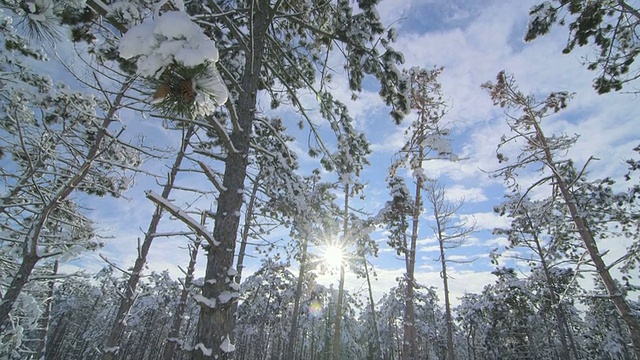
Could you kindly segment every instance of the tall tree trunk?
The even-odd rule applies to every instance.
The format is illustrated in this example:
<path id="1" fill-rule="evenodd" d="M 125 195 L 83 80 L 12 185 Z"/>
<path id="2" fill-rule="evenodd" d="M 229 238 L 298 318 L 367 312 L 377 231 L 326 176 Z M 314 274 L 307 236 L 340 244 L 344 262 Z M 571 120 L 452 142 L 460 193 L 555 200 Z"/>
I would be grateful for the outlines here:
<path id="1" fill-rule="evenodd" d="M 332 360 L 338 360 L 340 357 L 341 335 L 341 328 L 342 312 L 344 292 L 345 272 L 345 267 L 343 262 L 341 260 L 340 269 L 340 275 L 338 295 L 336 310 L 336 316 L 334 324 L 334 333 L 332 347 Z M 345 195 L 343 219 L 343 236 L 341 246 L 342 250 L 346 245 L 348 233 L 349 202 L 349 186 L 348 182 L 345 186 Z"/>
<path id="2" fill-rule="evenodd" d="M 445 253 L 445 246 L 442 231 L 438 220 L 438 216 L 436 213 L 436 219 L 440 252 L 444 292 L 445 308 L 445 316 L 447 333 L 446 335 L 447 339 L 446 360 L 455 360 L 453 336 L 453 324 L 450 300 L 450 295 L 448 282 L 447 267 Z"/>
<path id="3" fill-rule="evenodd" d="M 568 335 L 566 331 L 567 327 L 565 316 L 554 289 L 554 283 L 538 236 L 534 233 L 532 234 L 534 242 L 536 246 L 536 251 L 539 255 L 541 264 L 545 277 L 547 288 L 549 292 L 550 299 L 556 318 L 556 322 L 560 336 L 561 346 L 561 357 L 564 359 L 571 359 L 569 348 L 567 341 Z M 577 353 L 574 353 L 575 359 L 579 359 Z M 533 226 L 532 222 L 528 221 L 530 225 Z"/>
<path id="4" fill-rule="evenodd" d="M 544 151 L 547 166 L 552 170 L 558 188 L 565 202 L 573 221 L 587 251 L 588 252 L 597 272 L 604 284 L 610 298 L 628 329 L 632 343 L 633 350 L 637 359 L 640 360 L 640 322 L 633 312 L 618 286 L 611 275 L 608 267 L 604 262 L 595 240 L 587 222 L 580 214 L 574 197 L 564 179 L 557 170 L 552 153 L 540 126 L 536 119 L 535 114 L 528 114 L 534 116 L 532 117 L 535 130 L 537 134 L 537 139 Z"/>
<path id="5" fill-rule="evenodd" d="M 226 292 L 238 292 L 230 286 L 236 274 L 232 269 L 236 242 L 243 199 L 243 190 L 248 162 L 248 153 L 253 122 L 255 115 L 256 99 L 262 66 L 267 32 L 275 10 L 270 8 L 270 0 L 250 1 L 252 19 L 249 23 L 249 30 L 252 35 L 249 39 L 249 50 L 245 55 L 245 67 L 240 84 L 242 88 L 235 106 L 240 128 L 233 130 L 230 137 L 235 151 L 229 151 L 225 160 L 223 183 L 224 190 L 219 194 L 213 236 L 220 244 L 210 248 L 207 259 L 203 297 L 218 301 L 218 296 Z M 193 358 L 198 360 L 213 359 L 224 360 L 233 358 L 234 324 L 232 320 L 235 316 L 230 303 L 216 303 L 216 306 L 202 306 L 198 324 L 196 346 L 201 345 L 200 349 L 194 350 Z"/>
<path id="6" fill-rule="evenodd" d="M 30 228 L 24 241 L 23 259 L 16 275 L 12 280 L 7 291 L 4 295 L 0 304 L 0 332 L 4 331 L 4 327 L 15 302 L 27 282 L 32 271 L 40 258 L 37 251 L 40 235 L 49 217 L 58 207 L 76 188 L 85 178 L 93 166 L 96 159 L 100 156 L 102 144 L 107 135 L 107 129 L 115 119 L 115 113 L 119 108 L 125 93 L 132 81 L 131 79 L 123 83 L 111 106 L 102 122 L 100 129 L 96 135 L 93 143 L 86 154 L 84 162 L 73 177 L 59 189 L 57 193 L 51 198 L 38 215 Z"/>
<path id="7" fill-rule="evenodd" d="M 237 263 L 236 261 L 237 274 L 235 280 L 239 285 L 242 280 L 242 275 L 244 268 L 244 260 L 246 253 L 246 249 L 248 241 L 250 231 L 254 217 L 254 212 L 255 202 L 259 188 L 260 176 L 259 173 L 254 182 L 253 187 L 251 194 L 245 213 L 245 220 L 241 237 L 240 248 L 238 252 Z M 237 302 L 234 306 L 237 308 Z"/>
<path id="8" fill-rule="evenodd" d="M 183 287 L 181 292 L 180 299 L 175 311 L 173 318 L 172 325 L 168 333 L 168 338 L 164 347 L 162 358 L 164 360 L 172 360 L 177 346 L 181 326 L 188 298 L 191 288 L 195 270 L 195 266 L 199 249 L 202 240 L 198 237 L 191 247 L 190 258 L 185 276 Z M 205 220 L 205 215 L 203 212 L 200 224 L 204 226 Z"/>
<path id="9" fill-rule="evenodd" d="M 59 264 L 57 260 L 55 260 L 53 266 L 51 273 L 52 278 L 49 281 L 46 295 L 43 304 L 44 311 L 37 323 L 37 329 L 33 332 L 34 340 L 34 345 L 32 349 L 34 354 L 33 359 L 44 359 L 46 354 L 46 347 L 48 339 L 51 317 L 51 312 L 53 300 L 55 283 L 55 277 L 58 272 L 58 268 Z"/>
<path id="10" fill-rule="evenodd" d="M 302 290 L 304 281 L 304 277 L 306 270 L 308 240 L 305 236 L 303 240 L 298 279 L 297 280 L 296 292 L 294 301 L 294 305 L 290 329 L 289 332 L 287 348 L 285 355 L 285 360 L 294 359 L 295 344 L 297 336 L 300 302 L 302 295 Z"/>
<path id="11" fill-rule="evenodd" d="M 371 282 L 369 273 L 368 268 L 367 260 L 363 253 L 363 260 L 366 278 L 368 287 L 368 291 L 372 321 L 372 327 L 373 325 L 375 339 L 374 340 L 374 358 L 377 359 L 381 358 L 382 353 L 381 348 L 380 338 L 377 321 L 376 315 L 375 302 L 373 296 Z"/>
<path id="12" fill-rule="evenodd" d="M 240 246 L 237 257 L 236 264 L 237 273 L 234 280 L 237 284 L 241 284 L 244 267 L 244 260 L 250 231 L 254 217 L 254 211 L 255 203 L 259 187 L 261 174 L 258 174 L 254 181 L 249 201 L 246 208 L 244 223 L 240 240 Z M 234 302 L 231 306 L 231 314 L 237 314 L 238 303 Z M 230 326 L 235 329 L 236 325 L 236 319 L 234 315 L 228 320 L 231 322 Z"/>
<path id="13" fill-rule="evenodd" d="M 127 316 L 136 299 L 136 291 L 141 275 L 143 269 L 159 223 L 163 212 L 161 206 L 157 206 L 150 222 L 143 241 L 138 251 L 138 255 L 130 274 L 124 294 L 121 298 L 120 303 L 115 319 L 104 347 L 103 360 L 112 360 L 116 359 L 120 340 L 125 329 Z M 183 160 L 191 138 L 195 131 L 193 126 L 190 126 L 183 134 L 181 146 L 176 157 L 169 173 L 161 195 L 164 199 L 168 199 L 174 185 L 178 172 Z"/>
<path id="14" fill-rule="evenodd" d="M 406 297 L 405 302 L 406 306 L 403 321 L 404 329 L 402 349 L 402 360 L 415 360 L 417 353 L 416 349 L 417 345 L 415 326 L 414 292 L 415 284 L 415 265 L 416 251 L 420 217 L 421 213 L 421 193 L 423 182 L 422 176 L 417 176 L 416 183 L 413 211 L 411 238 L 411 242 L 407 250 L 406 267 L 407 272 Z M 424 147 L 420 144 L 417 158 L 421 163 L 424 157 Z M 422 135 L 423 133 L 421 124 L 420 130 Z"/>
<path id="15" fill-rule="evenodd" d="M 308 359 L 311 360 L 315 360 L 315 346 L 316 346 L 315 342 L 316 338 L 315 331 L 315 317 L 312 317 L 311 320 L 310 334 L 309 337 L 311 338 L 309 348 L 309 355 Z"/>

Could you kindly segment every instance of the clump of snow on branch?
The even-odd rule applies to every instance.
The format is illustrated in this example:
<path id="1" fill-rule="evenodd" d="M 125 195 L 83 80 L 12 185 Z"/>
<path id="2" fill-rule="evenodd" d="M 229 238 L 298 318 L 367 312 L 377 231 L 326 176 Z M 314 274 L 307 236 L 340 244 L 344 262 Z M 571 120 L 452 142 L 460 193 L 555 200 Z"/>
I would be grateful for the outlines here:
<path id="1" fill-rule="evenodd" d="M 128 1 L 118 1 L 113 3 L 109 6 L 109 10 L 107 15 L 116 19 L 126 24 L 129 24 L 136 20 L 140 18 L 140 13 L 135 5 Z"/>
<path id="2" fill-rule="evenodd" d="M 137 58 L 137 75 L 158 79 L 168 70 L 177 66 L 189 68 L 194 68 L 204 65 L 207 71 L 199 72 L 199 75 L 191 79 L 192 87 L 195 92 L 195 116 L 201 115 L 205 116 L 210 114 L 214 111 L 216 106 L 224 104 L 228 97 L 228 91 L 215 67 L 219 54 L 214 41 L 205 35 L 201 28 L 189 18 L 186 13 L 179 11 L 171 11 L 165 13 L 153 20 L 149 20 L 131 28 L 122 38 L 119 45 L 119 53 L 122 58 L 127 59 Z"/>
<path id="3" fill-rule="evenodd" d="M 132 28 L 122 37 L 119 47 L 119 52 L 121 57 L 128 59 L 138 56 L 138 74 L 142 76 L 152 76 L 159 77 L 166 68 L 175 61 L 185 66 L 194 66 L 208 62 L 218 62 L 218 51 L 213 40 L 209 39 L 202 31 L 198 25 L 191 21 L 187 14 L 182 12 L 173 11 L 165 13 L 157 19 L 145 22 Z"/>
<path id="4" fill-rule="evenodd" d="M 213 351 L 211 350 L 213 349 L 207 348 L 204 344 L 200 343 L 199 343 L 194 346 L 195 351 L 196 350 L 200 350 L 205 356 L 211 356 Z"/>
<path id="5" fill-rule="evenodd" d="M 29 11 L 28 16 L 31 21 L 45 22 L 49 19 L 54 18 L 54 3 L 50 0 L 37 0 L 30 2 L 25 2 Z"/>
<path id="6" fill-rule="evenodd" d="M 219 298 L 221 304 L 225 304 L 229 302 L 235 298 L 237 298 L 239 297 L 239 293 L 238 292 L 234 292 L 224 291 L 218 296 L 218 300 Z"/>
<path id="7" fill-rule="evenodd" d="M 217 304 L 216 299 L 210 299 L 198 294 L 194 294 L 193 297 L 194 301 L 202 306 L 205 306 L 211 309 L 215 309 L 215 308 Z"/>
<path id="8" fill-rule="evenodd" d="M 235 345 L 231 343 L 228 335 L 227 335 L 220 346 L 220 348 L 223 352 L 227 353 L 234 352 L 235 350 Z"/>

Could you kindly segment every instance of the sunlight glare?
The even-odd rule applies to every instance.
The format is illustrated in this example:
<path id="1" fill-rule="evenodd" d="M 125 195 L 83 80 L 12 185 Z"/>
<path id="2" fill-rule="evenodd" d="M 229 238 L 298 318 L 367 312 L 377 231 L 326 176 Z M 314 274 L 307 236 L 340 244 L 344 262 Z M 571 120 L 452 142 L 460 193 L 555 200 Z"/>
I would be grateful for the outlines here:
<path id="1" fill-rule="evenodd" d="M 324 247 L 322 256 L 325 265 L 330 268 L 335 269 L 339 269 L 343 262 L 344 252 L 342 248 L 336 244 L 331 244 Z"/>

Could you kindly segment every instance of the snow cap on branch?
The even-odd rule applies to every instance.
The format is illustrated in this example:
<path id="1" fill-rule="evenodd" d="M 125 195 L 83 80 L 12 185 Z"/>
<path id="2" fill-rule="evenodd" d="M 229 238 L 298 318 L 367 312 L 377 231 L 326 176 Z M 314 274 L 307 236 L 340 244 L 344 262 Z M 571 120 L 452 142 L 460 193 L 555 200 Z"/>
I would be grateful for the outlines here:
<path id="1" fill-rule="evenodd" d="M 219 60 L 219 54 L 215 42 L 205 35 L 201 28 L 189 18 L 186 13 L 179 11 L 169 11 L 153 20 L 149 20 L 131 28 L 122 38 L 118 49 L 121 57 L 125 59 L 137 58 L 137 74 L 148 79 L 157 86 L 153 104 L 160 104 L 159 108 L 174 115 L 206 116 L 212 113 L 218 105 L 224 104 L 228 97 L 228 91 L 214 64 Z"/>
<path id="2" fill-rule="evenodd" d="M 218 62 L 218 51 L 214 41 L 208 38 L 197 24 L 192 21 L 186 13 L 177 11 L 171 11 L 164 14 L 155 20 L 147 21 L 130 29 L 122 38 L 119 47 L 120 56 L 127 59 L 139 56 L 137 63 L 139 75 L 159 77 L 168 65 L 174 62 L 189 67 L 193 67 L 206 62 Z"/>

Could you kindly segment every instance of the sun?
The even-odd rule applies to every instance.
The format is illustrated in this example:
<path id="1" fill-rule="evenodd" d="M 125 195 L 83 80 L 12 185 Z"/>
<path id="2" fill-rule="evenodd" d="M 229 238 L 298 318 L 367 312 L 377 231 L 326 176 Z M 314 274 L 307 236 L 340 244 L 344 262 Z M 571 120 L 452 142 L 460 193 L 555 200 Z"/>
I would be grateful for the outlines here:
<path id="1" fill-rule="evenodd" d="M 330 244 L 323 247 L 322 252 L 322 260 L 327 267 L 333 269 L 339 269 L 343 264 L 345 254 L 344 253 L 344 249 L 340 246 L 336 244 Z"/>

